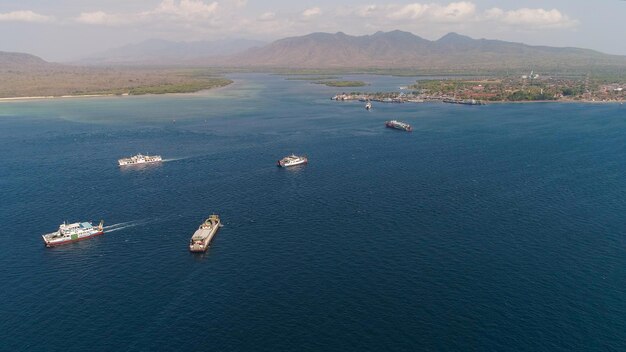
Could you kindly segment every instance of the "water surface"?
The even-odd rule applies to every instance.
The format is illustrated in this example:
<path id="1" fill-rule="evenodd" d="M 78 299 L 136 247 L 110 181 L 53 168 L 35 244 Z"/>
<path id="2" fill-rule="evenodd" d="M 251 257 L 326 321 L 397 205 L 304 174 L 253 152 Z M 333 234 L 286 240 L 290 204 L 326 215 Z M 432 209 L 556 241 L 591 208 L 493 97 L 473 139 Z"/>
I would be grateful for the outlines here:
<path id="1" fill-rule="evenodd" d="M 186 95 L 47 100 L 0 103 L 0 266 L 0 351 L 143 351 L 166 350 L 265 351 L 498 350 L 525 351 L 556 350 L 617 351 L 626 349 L 626 256 L 625 249 L 626 177 L 626 110 L 618 105 L 546 104 L 501 104 L 478 107 L 436 104 L 378 104 L 368 113 L 359 102 L 334 102 L 328 98 L 342 90 L 272 75 L 234 75 L 235 85 L 222 89 Z M 62 221 L 102 220 L 112 228 L 102 237 L 52 249 L 43 248 L 40 234 L 55 230 Z M 206 255 L 191 255 L 185 247 L 195 228 L 212 212 L 218 212 L 225 223 Z M 139 152 L 160 154 L 169 161 L 148 167 L 119 169 L 115 160 Z M 412 84 L 413 78 L 365 76 L 369 89 L 382 90 Z M 275 160 L 293 152 L 307 154 L 311 163 L 304 167 L 276 169 Z M 384 121 L 394 117 L 411 123 L 415 132 L 405 133 L 384 128 Z"/>

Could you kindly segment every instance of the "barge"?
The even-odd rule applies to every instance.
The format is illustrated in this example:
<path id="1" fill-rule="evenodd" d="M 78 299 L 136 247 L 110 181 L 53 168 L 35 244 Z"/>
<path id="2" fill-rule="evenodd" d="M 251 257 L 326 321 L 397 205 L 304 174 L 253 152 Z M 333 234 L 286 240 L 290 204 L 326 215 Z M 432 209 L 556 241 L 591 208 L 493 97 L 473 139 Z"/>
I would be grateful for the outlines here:
<path id="1" fill-rule="evenodd" d="M 189 248 L 190 252 L 205 252 L 208 248 L 212 239 L 217 232 L 220 227 L 222 227 L 221 221 L 218 215 L 213 214 L 201 224 L 190 239 Z"/>

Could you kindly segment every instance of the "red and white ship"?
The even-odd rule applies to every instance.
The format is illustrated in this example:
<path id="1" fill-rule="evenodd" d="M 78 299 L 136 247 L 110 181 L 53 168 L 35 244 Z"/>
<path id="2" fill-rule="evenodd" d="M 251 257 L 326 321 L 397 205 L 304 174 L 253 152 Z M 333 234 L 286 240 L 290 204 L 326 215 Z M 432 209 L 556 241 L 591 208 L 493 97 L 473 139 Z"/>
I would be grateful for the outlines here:
<path id="1" fill-rule="evenodd" d="M 91 222 L 74 223 L 70 224 L 64 223 L 60 225 L 58 230 L 55 232 L 43 235 L 42 237 L 46 247 L 52 247 L 86 239 L 103 234 L 104 233 L 103 224 L 102 220 L 96 228 Z"/>

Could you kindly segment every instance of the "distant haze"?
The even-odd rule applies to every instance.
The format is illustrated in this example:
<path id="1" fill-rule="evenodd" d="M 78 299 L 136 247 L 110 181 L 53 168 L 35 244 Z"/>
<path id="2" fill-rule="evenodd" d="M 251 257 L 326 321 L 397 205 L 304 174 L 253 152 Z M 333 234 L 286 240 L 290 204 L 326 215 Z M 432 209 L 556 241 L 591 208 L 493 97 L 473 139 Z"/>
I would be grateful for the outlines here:
<path id="1" fill-rule="evenodd" d="M 241 52 L 248 49 L 265 45 L 266 43 L 261 41 L 240 39 L 230 40 L 183 42 L 175 42 L 157 39 L 151 39 L 139 43 L 131 44 L 97 53 L 88 56 L 78 61 L 78 63 L 85 64 L 125 64 L 140 63 L 163 64 L 183 64 L 195 59 L 206 57 L 226 56 Z"/>
<path id="2" fill-rule="evenodd" d="M 408 32 L 396 30 L 388 32 L 377 32 L 371 35 L 353 36 L 342 33 L 313 33 L 303 36 L 284 38 L 265 45 L 261 42 L 241 40 L 229 41 L 172 42 L 160 40 L 150 40 L 109 50 L 82 60 L 76 63 L 80 65 L 114 65 L 201 66 L 275 69 L 408 69 L 424 72 L 523 72 L 532 69 L 555 72 L 580 72 L 599 71 L 623 74 L 626 70 L 626 56 L 610 55 L 587 49 L 540 46 L 530 46 L 525 44 L 495 40 L 475 39 L 455 33 L 449 33 L 435 41 L 425 39 Z M 0 52 L 0 73 L 7 65 L 14 70 L 23 62 L 25 71 L 51 64 L 25 53 L 22 60 L 19 55 Z"/>
<path id="3" fill-rule="evenodd" d="M 55 1 L 21 0 L 0 2 L 0 51 L 26 52 L 40 56 L 49 61 L 73 61 L 115 48 L 152 39 L 166 40 L 170 42 L 211 42 L 246 39 L 267 42 L 287 37 L 303 35 L 314 32 L 342 32 L 352 35 L 361 35 L 397 29 L 414 33 L 429 40 L 435 40 L 449 32 L 457 32 L 476 38 L 496 39 L 538 45 L 588 48 L 607 53 L 626 55 L 626 27 L 623 23 L 626 16 L 626 1 L 606 0 L 596 2 L 577 0 L 537 0 L 504 1 L 489 0 L 451 1 L 384 0 L 376 1 L 346 0 L 342 1 L 320 0 L 305 2 L 281 0 L 276 1 L 234 0 L 135 0 L 131 1 L 61 0 Z"/>

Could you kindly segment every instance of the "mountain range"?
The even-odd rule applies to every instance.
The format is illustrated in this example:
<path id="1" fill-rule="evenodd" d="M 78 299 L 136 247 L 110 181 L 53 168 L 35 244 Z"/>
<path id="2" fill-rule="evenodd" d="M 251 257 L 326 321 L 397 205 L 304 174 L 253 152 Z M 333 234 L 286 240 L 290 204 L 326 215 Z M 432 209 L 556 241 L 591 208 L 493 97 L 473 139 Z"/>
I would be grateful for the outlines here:
<path id="1" fill-rule="evenodd" d="M 600 66 L 626 68 L 626 56 L 610 55 L 587 49 L 540 46 L 532 46 L 520 43 L 483 39 L 475 39 L 455 33 L 450 33 L 433 42 L 410 33 L 396 30 L 389 32 L 378 32 L 372 35 L 353 36 L 342 33 L 314 33 L 304 36 L 281 39 L 260 48 L 252 48 L 231 57 L 220 63 L 230 66 L 307 68 L 405 68 L 439 70 L 504 70 L 534 67 L 545 69 L 573 69 Z"/>
<path id="2" fill-rule="evenodd" d="M 455 33 L 450 33 L 437 40 L 431 41 L 410 33 L 396 30 L 389 32 L 378 32 L 371 35 L 353 36 L 342 33 L 314 33 L 302 36 L 285 38 L 266 44 L 262 42 L 243 39 L 195 42 L 174 42 L 155 39 L 108 50 L 73 63 L 72 67 L 95 65 L 133 65 L 137 66 L 154 65 L 265 69 L 352 69 L 356 70 L 381 69 L 406 69 L 423 72 L 434 71 L 457 72 L 462 73 L 530 70 L 587 72 L 597 69 L 612 73 L 626 74 L 626 56 L 610 55 L 587 49 L 564 47 L 534 46 L 501 40 L 475 39 Z M 0 70 L 22 67 L 37 68 L 59 68 L 37 57 L 26 54 L 0 52 Z"/>

